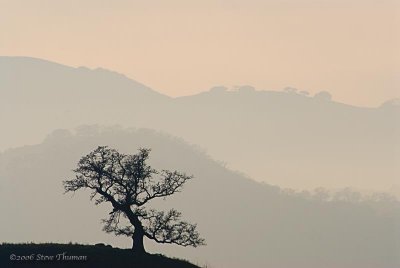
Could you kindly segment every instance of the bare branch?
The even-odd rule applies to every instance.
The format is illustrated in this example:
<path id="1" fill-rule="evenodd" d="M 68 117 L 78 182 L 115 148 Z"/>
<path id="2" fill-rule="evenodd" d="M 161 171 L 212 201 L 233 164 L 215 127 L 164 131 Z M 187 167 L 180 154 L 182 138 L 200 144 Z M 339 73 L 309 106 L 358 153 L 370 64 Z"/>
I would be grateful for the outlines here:
<path id="1" fill-rule="evenodd" d="M 149 201 L 155 198 L 166 197 L 180 191 L 185 182 L 193 178 L 192 176 L 187 176 L 186 174 L 177 172 L 178 171 L 170 172 L 172 171 L 163 170 L 161 174 L 161 180 L 147 188 L 146 189 L 146 196 L 141 200 L 136 203 L 140 206 L 145 204 Z"/>
<path id="2" fill-rule="evenodd" d="M 166 213 L 162 212 L 158 212 L 154 210 L 150 210 L 145 216 L 142 216 L 142 219 L 147 223 L 145 229 L 145 235 L 149 238 L 159 243 L 164 243 L 175 244 L 183 246 L 191 246 L 196 247 L 201 245 L 205 245 L 204 239 L 200 238 L 199 234 L 196 230 L 196 225 L 184 221 L 180 221 L 181 213 L 173 209 L 172 209 Z"/>

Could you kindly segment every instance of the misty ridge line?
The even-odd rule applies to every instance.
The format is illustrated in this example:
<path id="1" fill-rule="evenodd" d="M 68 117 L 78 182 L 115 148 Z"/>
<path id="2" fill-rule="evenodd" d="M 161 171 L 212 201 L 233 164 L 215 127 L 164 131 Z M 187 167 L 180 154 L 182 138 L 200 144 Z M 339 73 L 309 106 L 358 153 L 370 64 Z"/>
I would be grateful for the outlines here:
<path id="1" fill-rule="evenodd" d="M 226 162 L 220 159 L 216 159 L 208 152 L 206 148 L 201 147 L 196 144 L 192 144 L 182 138 L 172 135 L 169 133 L 157 130 L 131 127 L 127 128 L 119 125 L 110 126 L 94 125 L 82 125 L 72 129 L 61 129 L 55 130 L 46 136 L 41 143 L 31 146 L 37 146 L 44 143 L 53 143 L 60 139 L 66 139 L 76 137 L 87 139 L 91 137 L 95 138 L 104 134 L 124 132 L 128 135 L 134 135 L 138 133 L 150 135 L 173 141 L 181 146 L 188 147 L 194 153 L 212 162 L 227 170 L 251 181 L 257 182 L 252 177 L 240 170 L 236 170 L 227 166 Z M 262 181 L 262 185 L 274 188 L 283 194 L 311 200 L 316 200 L 324 202 L 344 202 L 357 203 L 364 202 L 373 204 L 375 202 L 386 202 L 387 205 L 395 207 L 399 204 L 400 198 L 383 191 L 369 191 L 360 192 L 351 187 L 347 187 L 336 189 L 330 189 L 322 187 L 318 187 L 308 190 L 302 190 L 291 188 L 280 187 L 279 185 L 273 185 Z M 13 149 L 9 149 L 3 153 L 13 152 Z"/>
<path id="2" fill-rule="evenodd" d="M 166 140 L 170 140 L 179 145 L 187 147 L 194 153 L 210 161 L 231 172 L 248 180 L 258 183 L 254 178 L 242 171 L 228 166 L 224 160 L 214 158 L 205 148 L 195 144 L 190 143 L 184 139 L 163 131 L 151 129 L 130 127 L 124 127 L 120 125 L 99 125 L 82 125 L 72 129 L 57 129 L 48 134 L 42 141 L 37 144 L 29 145 L 13 148 L 9 148 L 0 153 L 0 162 L 3 155 L 6 160 L 7 155 L 13 155 L 25 149 L 34 148 L 43 144 L 54 145 L 58 142 L 72 138 L 86 139 L 95 138 L 99 136 L 122 132 L 128 135 L 149 135 L 159 137 Z M 384 201 L 388 204 L 396 205 L 400 198 L 384 191 L 378 191 L 374 190 L 361 192 L 356 189 L 351 187 L 335 188 L 315 187 L 314 189 L 304 190 L 287 187 L 283 187 L 265 182 L 261 182 L 262 185 L 274 188 L 283 194 L 311 200 L 315 199 L 324 202 L 348 202 L 352 203 L 367 202 L 371 203 Z M 98 145 L 103 147 L 103 144 Z"/>
<path id="3" fill-rule="evenodd" d="M 109 126 L 95 125 L 82 125 L 72 129 L 57 129 L 48 134 L 40 143 L 32 145 L 28 145 L 15 148 L 10 148 L 0 153 L 0 162 L 4 161 L 0 167 L 3 168 L 12 162 L 7 162 L 8 156 L 20 155 L 22 151 L 27 150 L 35 151 L 35 148 L 43 145 L 50 146 L 58 146 L 57 143 L 66 142 L 75 138 L 79 140 L 97 139 L 105 135 L 108 145 L 113 134 L 120 135 L 119 133 L 124 133 L 124 135 L 147 135 L 165 140 L 170 141 L 177 145 L 186 147 L 193 153 L 203 158 L 236 175 L 244 178 L 255 183 L 260 183 L 244 172 L 227 166 L 226 162 L 222 160 L 216 159 L 204 148 L 196 144 L 192 144 L 180 137 L 175 136 L 163 131 L 151 129 L 130 127 L 124 127 L 120 125 Z M 380 191 L 361 192 L 351 187 L 347 187 L 334 189 L 330 188 L 318 187 L 308 190 L 282 187 L 277 185 L 261 182 L 261 185 L 272 188 L 277 191 L 285 195 L 296 197 L 309 200 L 315 200 L 323 202 L 347 202 L 356 204 L 362 202 L 364 202 L 372 204 L 376 202 L 383 202 L 394 208 L 399 204 L 399 197 Z M 97 146 L 108 146 L 101 143 Z M 140 148 L 140 143 L 138 149 Z"/>
<path id="4" fill-rule="evenodd" d="M 81 71 L 89 73 L 105 74 L 119 78 L 121 78 L 131 82 L 136 85 L 139 85 L 147 90 L 152 91 L 168 99 L 177 99 L 200 95 L 209 92 L 216 92 L 223 93 L 221 92 L 232 93 L 242 92 L 251 93 L 251 92 L 258 93 L 270 93 L 281 92 L 293 94 L 309 98 L 315 98 L 321 100 L 332 101 L 338 104 L 342 104 L 348 106 L 367 109 L 381 107 L 379 106 L 375 107 L 359 106 L 353 105 L 348 103 L 336 102 L 330 92 L 324 90 L 318 91 L 313 95 L 308 91 L 295 88 L 297 87 L 288 86 L 280 90 L 276 90 L 272 89 L 268 90 L 261 89 L 257 89 L 250 85 L 236 85 L 229 87 L 220 85 L 211 87 L 208 91 L 206 90 L 190 95 L 185 95 L 173 97 L 167 95 L 138 82 L 135 80 L 120 72 L 108 68 L 100 67 L 91 68 L 84 66 L 75 67 L 66 65 L 49 60 L 26 56 L 0 56 L 0 60 L 18 60 L 25 61 L 25 60 L 49 64 L 65 70 L 74 71 Z M 399 98 L 395 98 L 393 99 L 389 99 L 380 105 L 392 105 L 399 106 Z"/>

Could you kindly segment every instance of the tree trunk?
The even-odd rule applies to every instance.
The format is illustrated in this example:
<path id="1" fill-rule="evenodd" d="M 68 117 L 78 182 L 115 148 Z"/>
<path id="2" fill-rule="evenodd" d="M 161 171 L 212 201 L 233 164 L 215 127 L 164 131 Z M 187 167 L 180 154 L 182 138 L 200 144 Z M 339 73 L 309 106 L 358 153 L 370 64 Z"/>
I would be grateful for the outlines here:
<path id="1" fill-rule="evenodd" d="M 125 211 L 124 211 L 129 220 L 134 227 L 134 232 L 132 237 L 133 241 L 132 250 L 136 253 L 142 253 L 142 254 L 146 253 L 143 241 L 145 233 L 142 224 L 137 216 L 133 212 L 130 208 L 129 206 Z"/>
<path id="2" fill-rule="evenodd" d="M 136 253 L 146 253 L 144 246 L 143 240 L 144 236 L 144 232 L 143 230 L 139 230 L 135 228 L 135 229 L 134 233 L 132 237 L 133 241 L 132 250 Z"/>

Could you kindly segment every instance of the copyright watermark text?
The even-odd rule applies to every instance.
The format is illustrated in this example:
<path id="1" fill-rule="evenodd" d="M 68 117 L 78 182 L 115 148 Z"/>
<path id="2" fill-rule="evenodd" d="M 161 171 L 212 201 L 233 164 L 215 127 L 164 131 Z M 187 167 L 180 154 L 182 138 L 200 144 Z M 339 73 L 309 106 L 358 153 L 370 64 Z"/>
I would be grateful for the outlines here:
<path id="1" fill-rule="evenodd" d="M 84 255 L 68 255 L 67 252 L 63 252 L 53 255 L 49 255 L 37 253 L 36 253 L 25 255 L 10 254 L 10 260 L 13 261 L 87 261 L 88 257 Z"/>

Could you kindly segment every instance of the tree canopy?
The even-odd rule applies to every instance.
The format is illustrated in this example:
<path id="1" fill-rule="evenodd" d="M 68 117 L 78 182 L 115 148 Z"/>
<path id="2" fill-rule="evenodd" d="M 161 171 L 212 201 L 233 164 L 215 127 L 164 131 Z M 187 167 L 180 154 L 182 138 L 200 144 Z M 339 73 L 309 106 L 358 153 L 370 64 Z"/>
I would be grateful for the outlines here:
<path id="1" fill-rule="evenodd" d="M 149 157 L 150 149 L 139 149 L 139 153 L 132 155 L 121 154 L 117 150 L 105 146 L 101 146 L 79 160 L 77 167 L 74 171 L 76 175 L 74 179 L 63 181 L 66 192 L 74 192 L 81 189 L 89 189 L 91 193 L 90 198 L 95 201 L 96 205 L 106 202 L 111 203 L 113 209 L 109 214 L 108 218 L 103 220 L 104 226 L 103 230 L 109 233 L 130 236 L 133 240 L 133 251 L 144 252 L 143 236 L 160 243 L 165 243 L 196 247 L 205 244 L 196 229 L 196 225 L 181 220 L 181 213 L 173 209 L 166 212 L 152 209 L 146 207 L 151 199 L 167 197 L 182 190 L 183 185 L 193 177 L 177 171 L 162 170 L 158 171 L 145 163 Z M 122 220 L 126 218 L 125 225 Z"/>

